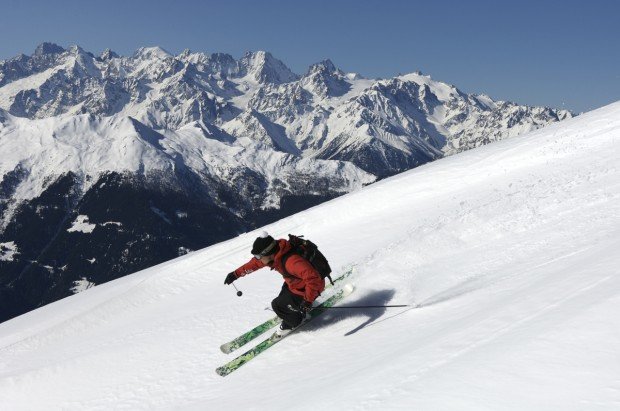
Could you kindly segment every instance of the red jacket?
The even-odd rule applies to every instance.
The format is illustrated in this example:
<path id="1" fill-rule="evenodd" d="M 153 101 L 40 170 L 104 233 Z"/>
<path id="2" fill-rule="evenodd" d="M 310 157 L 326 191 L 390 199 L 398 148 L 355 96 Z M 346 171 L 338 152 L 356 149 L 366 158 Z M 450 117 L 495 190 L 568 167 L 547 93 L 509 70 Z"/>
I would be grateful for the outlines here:
<path id="1" fill-rule="evenodd" d="M 286 276 L 282 264 L 282 258 L 291 248 L 290 243 L 284 239 L 278 239 L 279 250 L 276 254 L 273 262 L 268 265 L 264 264 L 259 260 L 254 258 L 234 271 L 237 277 L 242 277 L 264 267 L 268 266 L 282 274 L 289 290 L 293 293 L 303 297 L 307 302 L 313 302 L 320 294 L 324 290 L 325 284 L 320 275 L 308 261 L 296 254 L 292 254 L 286 261 L 286 270 L 291 276 Z"/>

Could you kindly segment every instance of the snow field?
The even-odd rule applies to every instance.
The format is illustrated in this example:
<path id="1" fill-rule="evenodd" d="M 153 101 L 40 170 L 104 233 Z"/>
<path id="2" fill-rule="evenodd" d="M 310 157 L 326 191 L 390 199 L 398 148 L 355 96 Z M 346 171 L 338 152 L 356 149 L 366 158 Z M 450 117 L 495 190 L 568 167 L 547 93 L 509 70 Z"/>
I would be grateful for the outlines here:
<path id="1" fill-rule="evenodd" d="M 620 173 L 617 166 L 620 155 L 620 102 L 526 135 L 446 158 L 380 182 L 252 232 L 127 277 L 88 290 L 0 325 L 0 399 L 13 410 L 60 409 L 283 409 L 406 409 L 429 410 L 617 409 L 620 405 L 620 330 L 616 320 L 620 307 Z M 236 297 L 234 288 L 222 285 L 226 274 L 249 259 L 252 240 L 264 229 L 278 238 L 290 233 L 304 234 L 320 245 L 338 272 L 354 264 L 351 280 L 357 289 L 343 304 L 411 304 L 405 309 L 334 310 L 316 319 L 306 328 L 223 379 L 213 370 L 235 356 L 220 353 L 218 346 L 274 314 L 265 310 L 278 292 L 282 281 L 272 272 L 261 270 L 234 283 L 245 295 Z"/>

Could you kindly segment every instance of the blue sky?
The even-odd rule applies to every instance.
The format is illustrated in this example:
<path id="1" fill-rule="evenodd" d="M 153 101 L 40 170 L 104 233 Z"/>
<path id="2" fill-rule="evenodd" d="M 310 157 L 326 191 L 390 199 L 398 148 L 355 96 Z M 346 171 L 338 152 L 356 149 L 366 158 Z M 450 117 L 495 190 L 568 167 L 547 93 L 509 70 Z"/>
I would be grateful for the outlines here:
<path id="1" fill-rule="evenodd" d="M 188 47 L 191 51 L 226 52 L 238 58 L 247 50 L 268 50 L 299 74 L 305 72 L 310 64 L 328 58 L 345 71 L 354 71 L 368 77 L 387 77 L 420 70 L 436 79 L 452 84 L 469 93 L 485 93 L 496 99 L 510 100 L 525 104 L 568 108 L 577 112 L 590 110 L 620 99 L 620 2 L 611 0 L 517 1 L 441 1 L 351 0 L 278 1 L 274 0 L 196 1 L 174 0 L 38 1 L 0 0 L 0 59 L 10 58 L 20 53 L 30 54 L 40 42 L 50 41 L 66 47 L 75 43 L 96 54 L 109 47 L 121 55 L 130 55 L 137 47 L 158 45 L 175 54 Z"/>

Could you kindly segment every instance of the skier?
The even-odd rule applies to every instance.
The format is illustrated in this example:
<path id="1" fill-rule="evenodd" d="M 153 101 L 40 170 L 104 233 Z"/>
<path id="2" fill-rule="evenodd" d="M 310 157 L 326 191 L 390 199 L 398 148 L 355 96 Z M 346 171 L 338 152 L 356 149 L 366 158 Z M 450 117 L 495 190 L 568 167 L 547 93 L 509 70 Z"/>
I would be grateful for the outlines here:
<path id="1" fill-rule="evenodd" d="M 281 337 L 289 333 L 303 322 L 314 301 L 325 288 L 325 282 L 316 269 L 305 259 L 299 255 L 294 253 L 287 255 L 292 247 L 288 240 L 282 239 L 276 240 L 264 231 L 254 242 L 251 252 L 254 257 L 248 262 L 227 275 L 224 283 L 229 285 L 239 278 L 267 266 L 281 274 L 285 281 L 279 294 L 272 302 L 273 311 L 283 320 L 276 333 Z M 285 256 L 285 268 L 281 262 Z"/>

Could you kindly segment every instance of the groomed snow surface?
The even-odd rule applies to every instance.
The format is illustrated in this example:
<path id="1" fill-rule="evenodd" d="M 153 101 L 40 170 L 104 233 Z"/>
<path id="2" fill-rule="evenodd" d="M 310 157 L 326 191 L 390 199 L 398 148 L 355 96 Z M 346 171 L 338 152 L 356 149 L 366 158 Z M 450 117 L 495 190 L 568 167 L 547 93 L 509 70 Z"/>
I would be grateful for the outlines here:
<path id="1" fill-rule="evenodd" d="M 221 354 L 218 346 L 273 315 L 265 309 L 279 290 L 282 281 L 270 270 L 261 270 L 234 283 L 245 292 L 240 299 L 232 287 L 223 285 L 224 275 L 250 258 L 250 247 L 259 230 L 75 295 L 0 325 L 0 401 L 4 410 L 188 409 L 193 410 L 393 410 L 577 410 L 620 409 L 620 169 L 620 102 L 529 134 L 449 157 L 372 185 L 266 227 L 272 235 L 305 234 L 321 246 L 338 272 L 353 264 L 356 290 L 344 304 L 411 304 L 411 309 L 333 310 L 223 379 L 213 369 L 236 356 Z"/>

